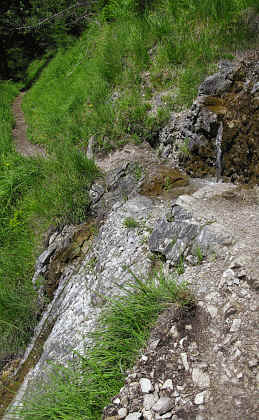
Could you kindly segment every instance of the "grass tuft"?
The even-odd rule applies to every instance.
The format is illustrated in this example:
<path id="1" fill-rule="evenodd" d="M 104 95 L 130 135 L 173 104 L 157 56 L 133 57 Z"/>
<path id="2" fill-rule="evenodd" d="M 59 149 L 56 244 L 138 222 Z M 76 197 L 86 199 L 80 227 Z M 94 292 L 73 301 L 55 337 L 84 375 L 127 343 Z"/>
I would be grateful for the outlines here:
<path id="1" fill-rule="evenodd" d="M 123 224 L 126 228 L 130 229 L 131 228 L 136 228 L 140 226 L 139 222 L 137 221 L 132 217 L 128 217 L 124 219 Z"/>
<path id="2" fill-rule="evenodd" d="M 179 285 L 174 277 L 166 278 L 162 273 L 151 276 L 147 281 L 134 276 L 134 280 L 123 289 L 123 296 L 109 300 L 99 320 L 97 329 L 89 337 L 93 344 L 90 348 L 86 348 L 85 355 L 79 355 L 79 365 L 67 368 L 55 366 L 50 382 L 36 391 L 18 415 L 25 420 L 33 419 L 44 420 L 64 419 L 93 420 L 101 419 L 101 415 L 104 408 L 109 403 L 111 398 L 118 393 L 124 381 L 126 370 L 132 367 L 140 353 L 140 349 L 144 347 L 149 337 L 150 331 L 157 319 L 159 313 L 175 302 L 180 306 L 188 306 L 192 301 L 192 297 L 187 290 L 186 285 Z"/>

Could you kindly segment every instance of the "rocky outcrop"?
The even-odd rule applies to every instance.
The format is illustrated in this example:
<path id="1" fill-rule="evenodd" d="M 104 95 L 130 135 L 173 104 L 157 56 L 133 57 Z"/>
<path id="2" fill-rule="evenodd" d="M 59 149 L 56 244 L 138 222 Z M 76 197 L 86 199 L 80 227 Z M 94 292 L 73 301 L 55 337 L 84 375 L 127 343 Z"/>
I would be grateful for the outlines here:
<path id="1" fill-rule="evenodd" d="M 189 312 L 183 313 L 173 305 L 161 315 L 147 345 L 133 369 L 129 372 L 124 385 L 119 394 L 114 397 L 113 402 L 105 411 L 103 419 L 138 419 L 146 420 L 167 419 L 222 420 L 227 414 L 229 419 L 257 419 L 257 390 L 259 379 L 257 371 L 258 361 L 258 352 L 256 339 L 254 335 L 254 320 L 257 319 L 256 310 L 258 301 L 246 281 L 235 276 L 228 282 L 223 260 L 216 264 L 208 263 L 192 268 L 188 268 L 183 278 L 190 281 L 197 294 L 197 307 L 190 308 Z M 206 290 L 202 292 L 206 280 Z"/>
<path id="2" fill-rule="evenodd" d="M 233 243 L 233 239 L 229 233 L 220 225 L 210 220 L 206 221 L 202 224 L 195 220 L 190 212 L 186 211 L 183 207 L 173 203 L 172 210 L 166 214 L 166 219 L 159 221 L 156 225 L 150 237 L 149 242 L 150 250 L 164 255 L 167 261 L 173 266 L 177 265 L 182 257 L 182 261 L 187 258 L 189 262 L 197 263 L 198 260 L 209 255 L 220 254 L 221 250 L 224 246 L 228 246 Z"/>
<path id="3" fill-rule="evenodd" d="M 169 123 L 162 131 L 160 135 L 160 145 L 159 149 L 162 157 L 169 158 L 177 166 L 185 169 L 190 176 L 216 176 L 228 181 L 243 183 L 259 183 L 259 169 L 258 165 L 259 153 L 259 92 L 258 88 L 259 78 L 259 64 L 258 53 L 252 57 L 234 62 L 224 61 L 219 64 L 219 71 L 205 80 L 200 86 L 198 96 L 189 111 L 173 114 Z"/>
<path id="4" fill-rule="evenodd" d="M 259 268 L 259 192 L 258 187 L 247 189 L 232 184 L 190 179 L 183 171 L 183 167 L 191 174 L 215 174 L 217 159 L 221 161 L 223 178 L 228 173 L 226 161 L 228 135 L 233 117 L 241 132 L 246 125 L 249 133 L 257 133 L 257 120 L 246 123 L 244 117 L 245 109 L 256 106 L 258 87 L 256 64 L 246 69 L 248 84 L 242 74 L 245 62 L 236 67 L 224 62 L 219 73 L 205 81 L 201 87 L 198 100 L 188 112 L 173 117 L 171 124 L 161 135 L 162 142 L 161 153 L 170 157 L 166 162 L 159 159 L 149 145 L 136 146 L 128 145 L 99 164 L 106 173 L 91 187 L 91 217 L 88 222 L 79 226 L 66 226 L 60 231 L 51 231 L 46 239 L 46 249 L 37 262 L 33 281 L 39 292 L 39 310 L 44 310 L 33 339 L 15 373 L 22 384 L 10 410 L 22 402 L 24 397 L 34 390 L 39 380 L 47 381 L 50 367 L 49 361 L 65 365 L 89 344 L 88 333 L 94 329 L 99 315 L 108 298 L 123 293 L 122 286 L 132 279 L 131 270 L 137 275 L 147 275 L 154 266 L 154 257 L 158 258 L 165 275 L 175 275 L 177 269 L 179 282 L 187 282 L 196 299 L 185 312 L 174 304 L 161 314 L 148 343 L 132 371 L 127 372 L 125 385 L 104 411 L 104 420 L 155 420 L 159 419 L 222 420 L 227 414 L 228 420 L 256 419 L 256 388 L 259 380 L 257 371 L 258 359 L 256 336 Z M 250 165 L 247 173 L 235 169 L 236 179 L 254 182 L 258 180 L 254 171 L 256 151 L 251 145 Z M 236 118 L 236 97 L 244 105 L 247 92 L 254 98 L 247 108 L 240 106 L 241 117 Z M 129 218 L 135 222 L 131 227 L 124 222 Z M 232 136 L 231 147 L 240 143 Z M 222 154 L 215 153 L 218 146 L 222 147 Z M 14 418 L 9 411 L 5 419 Z M 169 166 L 173 159 L 178 167 Z"/>
<path id="5" fill-rule="evenodd" d="M 173 223 L 178 224 L 182 229 L 182 223 L 200 217 L 200 230 L 206 217 L 216 222 L 221 229 L 222 236 L 218 236 L 221 252 L 213 255 L 202 262 L 185 259 L 185 272 L 179 277 L 179 281 L 187 281 L 195 297 L 195 305 L 190 305 L 189 310 L 184 311 L 175 305 L 170 306 L 159 318 L 150 338 L 148 345 L 142 351 L 139 359 L 132 370 L 128 372 L 124 386 L 104 411 L 103 420 L 156 420 L 160 419 L 221 420 L 227 416 L 231 420 L 247 419 L 252 420 L 257 418 L 257 392 L 259 384 L 258 367 L 258 344 L 255 332 L 255 326 L 258 322 L 258 269 L 259 265 L 258 252 L 258 241 L 253 234 L 258 222 L 258 187 L 255 191 L 254 201 L 250 201 L 251 197 L 243 197 L 244 202 L 239 204 L 235 210 L 229 206 L 234 197 L 239 198 L 239 189 L 230 184 L 207 185 L 190 196 L 181 197 L 176 201 L 182 205 L 174 205 L 173 210 L 175 215 Z M 224 219 L 227 227 L 232 231 L 236 241 L 225 240 L 230 236 L 220 223 Z M 251 227 L 246 230 L 246 236 L 242 236 L 246 214 L 250 215 Z M 164 252 L 167 261 L 164 266 L 170 272 L 171 260 Z M 166 226 L 157 233 L 165 232 L 165 238 L 171 230 Z M 156 226 L 149 241 L 153 243 L 152 237 L 158 228 Z M 240 228 L 232 229 L 238 222 Z"/>

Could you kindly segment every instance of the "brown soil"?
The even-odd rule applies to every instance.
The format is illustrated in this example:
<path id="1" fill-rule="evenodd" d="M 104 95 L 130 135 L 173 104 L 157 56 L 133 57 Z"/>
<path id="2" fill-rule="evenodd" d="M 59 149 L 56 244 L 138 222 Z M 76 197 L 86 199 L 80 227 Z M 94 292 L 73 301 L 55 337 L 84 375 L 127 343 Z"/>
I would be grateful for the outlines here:
<path id="1" fill-rule="evenodd" d="M 40 146 L 32 144 L 28 141 L 27 134 L 26 135 L 27 130 L 27 126 L 25 121 L 24 114 L 21 107 L 22 101 L 25 94 L 23 91 L 15 100 L 12 108 L 15 120 L 15 127 L 13 130 L 13 135 L 15 143 L 16 151 L 22 155 L 28 157 L 37 157 L 39 156 L 46 157 L 46 153 Z"/>

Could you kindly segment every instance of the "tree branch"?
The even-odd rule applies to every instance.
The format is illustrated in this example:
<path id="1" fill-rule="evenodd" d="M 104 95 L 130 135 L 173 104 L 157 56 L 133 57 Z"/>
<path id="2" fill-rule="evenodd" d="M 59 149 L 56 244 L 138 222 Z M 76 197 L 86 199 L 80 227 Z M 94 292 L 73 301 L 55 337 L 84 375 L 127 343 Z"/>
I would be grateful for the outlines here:
<path id="1" fill-rule="evenodd" d="M 38 28 L 49 23 L 52 20 L 63 16 L 67 13 L 68 13 L 73 9 L 89 5 L 89 1 L 87 2 L 83 1 L 85 2 L 79 2 L 61 11 L 43 19 L 36 24 L 35 25 L 21 26 L 13 28 L 12 30 L 27 31 L 33 30 Z M 86 17 L 88 13 L 86 13 L 82 15 L 82 19 Z M 81 17 L 79 17 L 76 21 L 81 19 Z"/>

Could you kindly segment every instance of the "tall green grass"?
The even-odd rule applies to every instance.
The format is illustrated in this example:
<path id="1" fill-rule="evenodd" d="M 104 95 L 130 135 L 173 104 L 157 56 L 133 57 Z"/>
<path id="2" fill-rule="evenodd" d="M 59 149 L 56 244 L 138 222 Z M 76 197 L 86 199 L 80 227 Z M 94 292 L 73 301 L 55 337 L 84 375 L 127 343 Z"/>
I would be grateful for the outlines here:
<path id="1" fill-rule="evenodd" d="M 170 112 L 189 105 L 195 96 L 200 82 L 206 74 L 215 69 L 215 64 L 219 59 L 234 56 L 235 50 L 254 46 L 254 35 L 249 30 L 242 16 L 244 10 L 251 6 L 259 8 L 256 0 L 154 0 L 140 15 L 136 0 L 110 0 L 93 19 L 85 33 L 68 48 L 61 49 L 46 67 L 44 60 L 32 63 L 28 71 L 26 82 L 40 74 L 39 78 L 25 96 L 24 104 L 29 136 L 32 142 L 43 144 L 50 157 L 46 160 L 20 157 L 13 148 L 11 132 L 13 121 L 10 109 L 11 103 L 21 86 L 1 82 L 0 87 L 0 272 L 0 361 L 7 354 L 21 352 L 28 341 L 36 321 L 35 295 L 31 282 L 35 258 L 41 246 L 40 239 L 42 233 L 51 224 L 77 223 L 85 219 L 89 203 L 88 192 L 89 186 L 97 174 L 96 166 L 80 151 L 86 149 L 89 138 L 94 134 L 96 150 L 108 151 L 130 141 L 139 142 L 146 140 L 155 143 L 158 131 L 168 120 Z M 159 92 L 165 92 L 166 98 L 156 114 L 150 114 L 152 98 Z"/>
<path id="2" fill-rule="evenodd" d="M 37 309 L 35 304 L 36 296 L 31 283 L 36 256 L 42 246 L 41 241 L 42 234 L 50 224 L 61 226 L 67 223 L 79 223 L 86 219 L 89 202 L 88 189 L 98 172 L 93 162 L 87 159 L 84 154 L 74 147 L 68 142 L 56 145 L 48 159 L 32 158 L 25 158 L 16 153 L 13 145 L 12 130 L 14 122 L 10 107 L 19 87 L 10 83 L 1 83 L 0 106 L 0 126 L 1 130 L 0 159 L 0 362 L 14 353 L 20 353 L 24 348 L 33 331 L 36 321 Z"/>
<path id="3" fill-rule="evenodd" d="M 0 85 L 0 125 L 1 131 L 0 142 L 0 350 L 0 359 L 4 359 L 11 352 L 18 352 L 23 346 L 34 325 L 30 320 L 34 307 L 34 293 L 31 286 L 30 277 L 33 265 L 32 256 L 33 238 L 30 231 L 24 228 L 24 217 L 19 203 L 22 199 L 22 193 L 31 188 L 31 184 L 37 170 L 28 162 L 23 163 L 23 159 L 15 153 L 12 138 L 12 129 L 14 122 L 10 107 L 11 103 L 19 91 L 19 86 L 6 81 Z"/>
<path id="4" fill-rule="evenodd" d="M 89 26 L 88 30 L 81 37 L 71 48 L 60 50 L 42 74 L 25 99 L 24 108 L 30 126 L 29 130 L 31 140 L 36 143 L 49 144 L 68 138 L 86 148 L 88 140 L 92 135 L 96 135 L 96 149 L 103 151 L 116 147 L 128 141 L 137 141 L 149 140 L 168 119 L 171 110 L 190 104 L 197 92 L 197 87 L 206 74 L 215 69 L 215 63 L 221 58 L 234 56 L 235 50 L 245 48 L 252 45 L 253 37 L 242 20 L 242 11 L 249 6 L 256 5 L 256 0 L 166 0 L 149 2 L 152 7 L 146 9 L 144 14 L 137 14 L 137 1 L 130 0 L 114 1 L 109 2 Z M 178 93 L 177 97 L 161 106 L 157 115 L 150 115 L 150 98 L 158 92 L 171 90 Z M 117 92 L 117 100 L 112 100 L 114 92 Z"/>
<path id="5" fill-rule="evenodd" d="M 19 413 L 19 418 L 26 420 L 55 420 L 59 419 L 68 420 L 96 420 L 101 419 L 103 409 L 109 403 L 111 398 L 118 393 L 123 384 L 127 368 L 131 368 L 139 354 L 140 349 L 145 346 L 151 330 L 160 312 L 175 302 L 183 310 L 194 303 L 185 285 L 179 285 L 173 277 L 167 279 L 161 273 L 148 279 L 138 279 L 124 290 L 124 295 L 109 301 L 100 318 L 95 332 L 90 335 L 92 345 L 85 349 L 85 354 L 79 356 L 76 366 L 67 368 L 56 366 L 50 380 L 45 386 L 40 387 L 35 391 Z"/>

